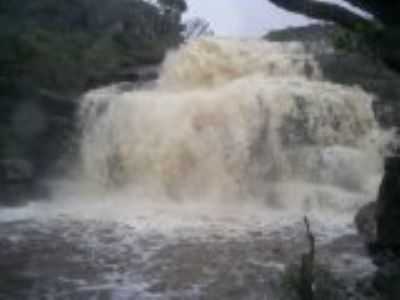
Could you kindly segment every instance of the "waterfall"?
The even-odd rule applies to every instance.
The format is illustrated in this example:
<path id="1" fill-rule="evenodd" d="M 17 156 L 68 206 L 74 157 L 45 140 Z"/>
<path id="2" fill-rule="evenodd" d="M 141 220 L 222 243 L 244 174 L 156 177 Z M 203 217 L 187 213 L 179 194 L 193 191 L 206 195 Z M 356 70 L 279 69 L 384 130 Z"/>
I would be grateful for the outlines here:
<path id="1" fill-rule="evenodd" d="M 79 157 L 64 178 L 48 180 L 55 192 L 45 201 L 32 201 L 23 206 L 0 209 L 0 266 L 5 276 L 0 285 L 0 299 L 288 299 L 293 295 L 290 265 L 309 251 L 303 223 L 304 214 L 308 216 L 316 243 L 317 267 L 328 288 L 338 289 L 341 299 L 365 294 L 376 268 L 368 256 L 353 224 L 353 217 L 358 208 L 376 197 L 389 134 L 379 128 L 371 108 L 374 97 L 357 87 L 342 86 L 325 80 L 317 60 L 299 44 L 213 38 L 205 38 L 192 41 L 169 53 L 160 69 L 159 80 L 129 89 L 125 85 L 117 84 L 88 92 L 81 100 L 80 115 Z M 333 286 L 330 274 L 339 280 Z"/>
<path id="2" fill-rule="evenodd" d="M 160 77 L 156 82 L 132 91 L 123 91 L 113 86 L 89 92 L 83 98 L 79 116 L 82 124 L 80 181 L 97 186 L 100 191 L 128 189 L 133 202 L 144 198 L 133 196 L 141 194 L 157 201 L 214 202 L 226 204 L 245 203 L 258 203 L 272 208 L 343 211 L 358 207 L 375 196 L 382 163 L 382 153 L 386 135 L 378 128 L 371 107 L 373 96 L 356 87 L 347 87 L 325 81 L 316 60 L 298 43 L 277 43 L 258 40 L 240 40 L 216 38 L 202 38 L 190 42 L 169 53 L 160 71 Z"/>

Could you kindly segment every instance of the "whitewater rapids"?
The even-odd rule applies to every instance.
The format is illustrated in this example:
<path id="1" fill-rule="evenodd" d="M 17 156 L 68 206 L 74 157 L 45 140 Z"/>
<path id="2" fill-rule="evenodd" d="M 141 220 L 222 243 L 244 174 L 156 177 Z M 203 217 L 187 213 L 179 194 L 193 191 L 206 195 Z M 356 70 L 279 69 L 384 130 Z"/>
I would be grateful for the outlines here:
<path id="1" fill-rule="evenodd" d="M 191 42 L 168 55 L 162 67 L 159 80 L 149 87 L 124 93 L 115 86 L 91 92 L 84 97 L 80 114 L 83 130 L 81 145 L 82 179 L 103 189 L 128 189 L 147 198 L 193 202 L 224 203 L 229 206 L 238 203 L 262 203 L 270 207 L 292 209 L 316 208 L 343 211 L 372 199 L 381 170 L 384 134 L 379 130 L 371 108 L 373 97 L 357 87 L 346 87 L 324 81 L 317 62 L 300 44 L 206 38 Z"/>
<path id="2" fill-rule="evenodd" d="M 347 87 L 326 81 L 315 58 L 299 43 L 276 43 L 264 41 L 204 38 L 192 41 L 169 53 L 160 69 L 159 79 L 129 91 L 117 84 L 89 92 L 81 100 L 79 115 L 81 134 L 79 138 L 80 152 L 68 178 L 53 185 L 53 199 L 49 202 L 31 203 L 23 208 L 0 209 L 0 268 L 14 280 L 0 281 L 0 298 L 15 299 L 142 299 L 287 299 L 280 280 L 286 265 L 308 248 L 304 238 L 303 215 L 309 215 L 317 243 L 317 253 L 347 285 L 355 286 L 374 270 L 354 229 L 352 218 L 359 207 L 375 198 L 381 174 L 385 146 L 390 136 L 379 128 L 371 108 L 374 97 L 357 87 Z"/>

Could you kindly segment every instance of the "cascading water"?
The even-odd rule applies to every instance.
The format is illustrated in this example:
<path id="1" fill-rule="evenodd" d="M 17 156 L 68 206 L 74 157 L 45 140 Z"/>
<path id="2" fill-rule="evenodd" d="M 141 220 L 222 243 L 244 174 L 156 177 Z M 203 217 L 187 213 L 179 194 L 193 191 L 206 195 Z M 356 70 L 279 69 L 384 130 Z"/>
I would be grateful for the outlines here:
<path id="1" fill-rule="evenodd" d="M 114 87 L 91 92 L 82 100 L 81 119 L 83 123 L 82 154 L 83 175 L 86 180 L 96 182 L 99 186 L 119 188 L 129 186 L 132 191 L 139 190 L 153 198 L 159 197 L 183 201 L 249 202 L 254 201 L 287 208 L 316 207 L 321 208 L 346 209 L 371 199 L 370 191 L 377 188 L 370 180 L 380 174 L 382 140 L 371 109 L 372 96 L 358 89 L 324 82 L 316 61 L 299 44 L 291 43 L 284 44 L 259 41 L 240 41 L 209 38 L 191 42 L 168 56 L 162 68 L 160 78 L 152 87 L 128 92 L 117 92 Z"/>
<path id="2" fill-rule="evenodd" d="M 73 166 L 76 183 L 55 185 L 54 201 L 0 211 L 0 269 L 15 276 L 15 281 L 0 281 L 0 298 L 11 299 L 267 299 L 288 299 L 280 286 L 282 269 L 306 248 L 301 220 L 304 214 L 309 214 L 318 245 L 317 253 L 352 286 L 374 269 L 363 254 L 351 220 L 357 208 L 375 198 L 381 171 L 382 157 L 387 137 L 378 127 L 371 108 L 372 96 L 356 87 L 346 87 L 325 81 L 316 61 L 300 44 L 206 38 L 190 42 L 168 55 L 160 71 L 159 80 L 130 91 L 122 90 L 116 85 L 89 92 L 83 97 L 79 116 L 82 127 L 78 167 Z M 15 282 L 30 283 L 15 287 Z"/>

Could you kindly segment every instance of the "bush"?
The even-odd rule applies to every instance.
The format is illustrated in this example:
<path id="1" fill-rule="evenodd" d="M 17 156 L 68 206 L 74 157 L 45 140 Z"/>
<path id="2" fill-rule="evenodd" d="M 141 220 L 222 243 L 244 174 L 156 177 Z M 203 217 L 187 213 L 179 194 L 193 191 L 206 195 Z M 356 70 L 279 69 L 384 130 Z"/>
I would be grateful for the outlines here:
<path id="1" fill-rule="evenodd" d="M 0 97 L 0 160 L 14 154 L 18 151 L 37 159 L 48 160 L 49 151 L 54 152 L 57 137 L 64 136 L 73 121 L 73 113 L 65 109 L 65 102 L 74 103 L 71 99 L 77 99 L 79 95 L 88 89 L 107 84 L 127 78 L 135 80 L 131 70 L 144 65 L 160 63 L 168 49 L 177 45 L 182 41 L 181 11 L 171 12 L 143 0 L 26 0 L 12 1 L 0 0 L 0 89 L 2 93 Z M 23 139 L 14 132 L 11 121 L 16 110 L 27 102 L 31 102 L 41 108 L 49 125 L 37 136 L 36 146 Z M 61 126 L 56 120 L 64 117 L 67 126 Z M 179 8 L 184 0 L 176 2 Z"/>

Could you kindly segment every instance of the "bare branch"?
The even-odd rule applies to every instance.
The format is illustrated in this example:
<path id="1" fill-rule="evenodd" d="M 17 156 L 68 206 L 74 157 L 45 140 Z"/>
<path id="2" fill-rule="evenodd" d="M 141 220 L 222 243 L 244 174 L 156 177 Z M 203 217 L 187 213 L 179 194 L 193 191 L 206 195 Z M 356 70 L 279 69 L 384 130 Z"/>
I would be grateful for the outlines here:
<path id="1" fill-rule="evenodd" d="M 383 24 L 388 25 L 397 25 L 399 22 L 398 16 L 398 12 L 400 8 L 400 3 L 397 1 L 391 1 L 371 0 L 365 1 L 367 0 L 343 0 L 353 6 L 358 8 L 368 13 L 378 20 Z"/>
<path id="2" fill-rule="evenodd" d="M 368 28 L 373 28 L 377 25 L 372 21 L 367 19 L 339 5 L 331 3 L 324 2 L 316 0 L 268 0 L 277 6 L 286 10 L 320 20 L 332 22 L 336 23 L 348 29 L 353 30 L 357 30 L 360 26 Z"/>
<path id="3" fill-rule="evenodd" d="M 298 289 L 299 296 L 301 300 L 314 300 L 314 292 L 313 287 L 315 279 L 314 276 L 315 252 L 315 238 L 311 231 L 310 223 L 307 217 L 304 217 L 304 222 L 306 227 L 307 237 L 309 241 L 309 245 L 310 249 L 308 253 L 302 255 L 300 270 L 300 283 Z"/>
<path id="4" fill-rule="evenodd" d="M 304 217 L 304 221 L 306 228 L 307 237 L 309 241 L 310 249 L 310 254 L 309 254 L 314 260 L 315 254 L 315 238 L 311 230 L 311 228 L 309 220 L 307 217 Z"/>

